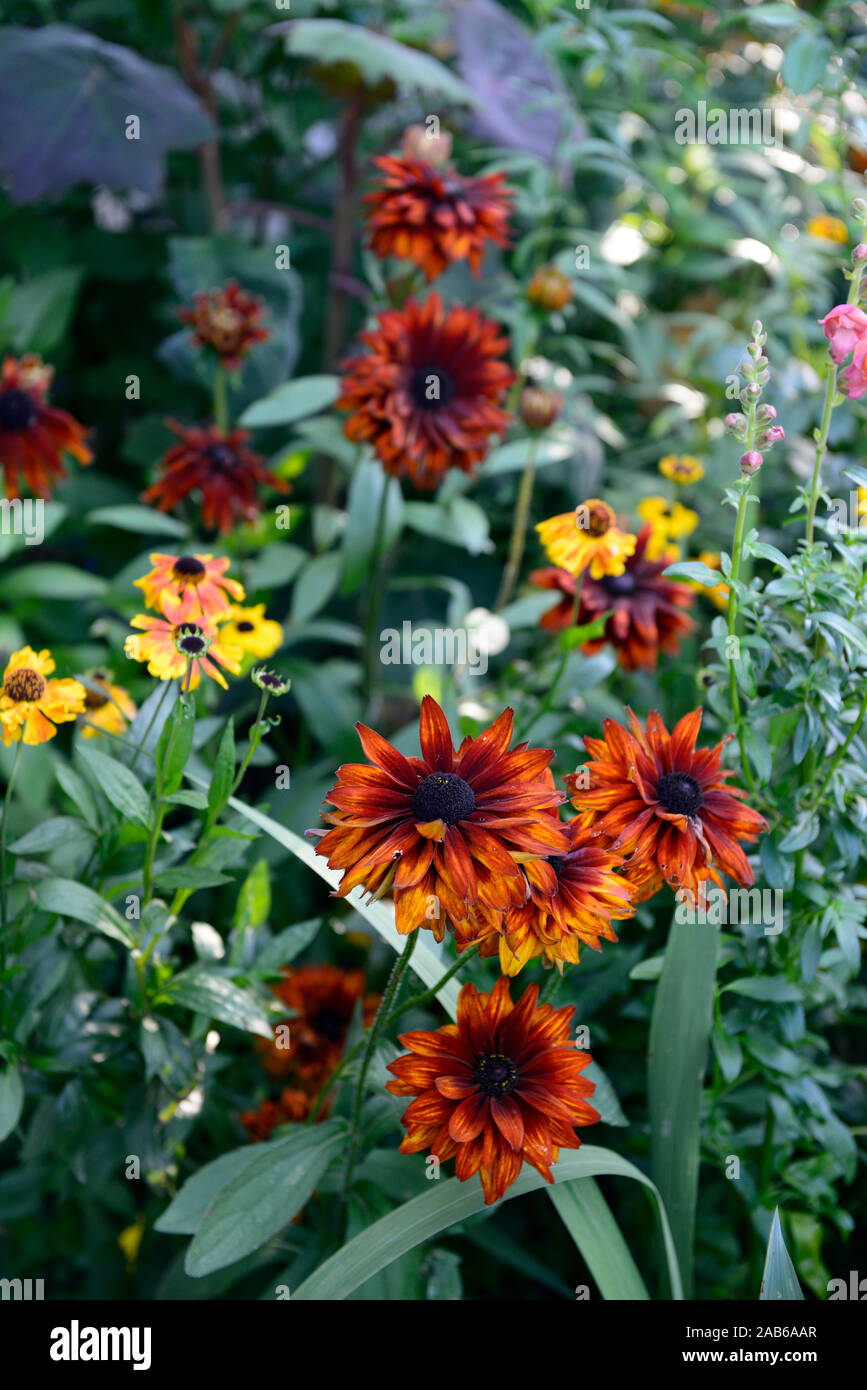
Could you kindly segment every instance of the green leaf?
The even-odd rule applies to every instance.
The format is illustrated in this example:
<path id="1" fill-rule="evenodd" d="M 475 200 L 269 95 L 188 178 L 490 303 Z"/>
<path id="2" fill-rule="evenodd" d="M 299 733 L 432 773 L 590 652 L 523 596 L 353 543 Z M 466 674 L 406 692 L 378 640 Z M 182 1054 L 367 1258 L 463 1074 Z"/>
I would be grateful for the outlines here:
<path id="1" fill-rule="evenodd" d="M 73 880 L 59 877 L 51 877 L 40 881 L 35 888 L 36 901 L 42 910 L 85 923 L 127 946 L 133 946 L 136 941 L 131 926 L 116 910 L 93 890 Z"/>
<path id="2" fill-rule="evenodd" d="M 712 569 L 702 562 L 698 561 L 677 561 L 666 568 L 663 572 L 664 576 L 671 579 L 694 582 L 706 587 L 713 587 L 724 582 L 724 577 L 719 571 Z"/>
<path id="3" fill-rule="evenodd" d="M 322 609 L 336 591 L 340 579 L 341 569 L 341 557 L 339 553 L 333 552 L 318 556 L 309 561 L 299 576 L 293 590 L 292 599 L 291 619 L 293 623 L 302 623 Z"/>
<path id="4" fill-rule="evenodd" d="M 163 535 L 175 538 L 185 537 L 189 531 L 189 527 L 174 518 L 148 507 L 135 504 L 122 504 L 99 508 L 87 513 L 83 519 L 88 525 L 109 527 L 123 531 L 157 536 Z"/>
<path id="5" fill-rule="evenodd" d="M 693 1252 L 700 1146 L 700 1102 L 712 1025 L 718 939 L 716 927 L 672 922 L 662 972 L 655 994 L 649 1041 L 648 1094 L 651 1123 L 651 1170 L 670 1220 L 686 1296 L 691 1297 Z"/>
<path id="6" fill-rule="evenodd" d="M 233 882 L 233 879 L 217 870 L 192 864 L 165 869 L 157 875 L 155 882 L 162 888 L 167 890 L 188 889 L 194 892 L 204 888 L 216 887 Z"/>
<path id="7" fill-rule="evenodd" d="M 267 972 L 280 970 L 294 959 L 313 942 L 322 924 L 322 918 L 313 918 L 286 928 L 275 936 L 263 949 L 256 958 L 255 967 L 257 971 Z"/>
<path id="8" fill-rule="evenodd" d="M 317 855 L 312 845 L 262 812 L 232 797 L 229 801 L 229 805 L 286 848 L 334 888 L 338 888 L 341 874 L 328 868 L 324 858 Z M 345 898 L 398 954 L 404 949 L 407 939 L 396 931 L 393 905 L 385 902 L 367 902 L 361 889 L 354 889 Z M 415 947 L 412 959 L 412 970 L 429 987 L 434 986 L 453 962 L 443 951 L 435 951 L 424 934 Z M 456 1014 L 459 987 L 456 980 L 452 978 L 436 996 L 453 1019 Z"/>
<path id="9" fill-rule="evenodd" d="M 332 1301 L 345 1299 L 366 1280 L 411 1249 L 452 1226 L 486 1210 L 480 1182 L 462 1182 L 453 1178 L 432 1183 L 430 1190 L 395 1209 L 344 1245 L 336 1254 L 327 1260 L 292 1294 L 293 1301 Z M 564 1151 L 551 1169 L 555 1184 L 608 1174 L 629 1177 L 647 1187 L 655 1203 L 660 1221 L 675 1299 L 682 1297 L 673 1243 L 664 1209 L 655 1186 L 641 1171 L 609 1149 L 584 1144 L 578 1151 Z M 548 1185 L 540 1174 L 525 1164 L 515 1182 L 505 1192 L 502 1203 Z"/>
<path id="10" fill-rule="evenodd" d="M 55 764 L 55 775 L 62 790 L 73 803 L 89 826 L 95 830 L 99 830 L 99 818 L 98 809 L 92 793 L 84 778 L 68 764 L 58 760 Z"/>
<path id="11" fill-rule="evenodd" d="M 225 976 L 209 969 L 195 966 L 174 977 L 160 992 L 159 1000 L 182 1006 L 208 1018 L 214 1018 L 244 1031 L 272 1039 L 272 1030 L 263 1006 L 254 995 L 235 984 Z"/>
<path id="12" fill-rule="evenodd" d="M 767 1249 L 759 1301 L 803 1301 L 803 1294 L 783 1238 L 779 1215 L 779 1208 L 775 1208 Z"/>
<path id="13" fill-rule="evenodd" d="M 277 425 L 285 425 L 320 412 L 333 404 L 339 395 L 340 378 L 330 375 L 313 375 L 288 382 L 278 387 L 267 396 L 251 405 L 244 411 L 239 423 L 243 428 L 258 428 Z"/>
<path id="14" fill-rule="evenodd" d="M 384 79 L 390 79 L 399 86 L 415 88 L 443 99 L 470 106 L 476 106 L 476 98 L 468 86 L 436 59 L 367 28 L 335 19 L 304 19 L 273 27 L 271 33 L 281 32 L 286 35 L 286 51 L 291 54 L 311 58 L 323 65 L 349 64 L 358 69 L 367 85 L 375 86 Z"/>
<path id="15" fill-rule="evenodd" d="M 206 1213 L 219 1193 L 230 1181 L 256 1161 L 259 1151 L 259 1146 L 247 1144 L 241 1148 L 229 1151 L 208 1163 L 186 1181 L 168 1207 L 155 1222 L 155 1229 L 163 1233 L 189 1235 L 194 1235 L 199 1228 Z"/>
<path id="16" fill-rule="evenodd" d="M 606 623 L 610 614 L 606 613 L 593 620 L 592 622 L 568 628 L 559 634 L 559 646 L 561 650 L 568 651 L 582 645 L 586 642 L 604 637 Z"/>
<path id="17" fill-rule="evenodd" d="M 379 461 L 363 455 L 353 472 L 348 491 L 346 524 L 342 536 L 343 575 L 342 592 L 347 593 L 358 587 L 370 572 L 373 553 L 376 544 L 379 513 L 382 502 L 383 487 L 387 489 L 380 536 L 380 555 L 399 537 L 404 518 L 402 494 L 398 480 L 385 476 Z"/>
<path id="18" fill-rule="evenodd" d="M 22 284 L 15 286 L 4 316 L 4 333 L 8 334 L 13 348 L 20 353 L 31 352 L 47 355 L 53 352 L 63 341 L 68 329 L 82 280 L 82 270 L 69 268 L 50 270 L 34 276 Z M 3 40 L 10 34 L 7 29 Z"/>
<path id="19" fill-rule="evenodd" d="M 192 750 L 195 725 L 195 706 L 192 700 L 179 699 L 172 712 L 172 718 L 166 722 L 156 748 L 156 764 L 158 772 L 158 783 L 164 791 L 173 791 L 180 785 L 184 768 Z"/>
<path id="20" fill-rule="evenodd" d="M 529 439 L 518 439 L 493 449 L 477 472 L 477 477 L 487 477 L 515 471 L 521 471 L 527 466 L 532 445 Z M 575 450 L 574 439 L 553 437 L 549 436 L 539 441 L 536 447 L 535 468 L 560 461 L 573 455 Z"/>
<path id="21" fill-rule="evenodd" d="M 649 1300 L 650 1296 L 615 1219 L 594 1179 L 586 1179 L 560 1184 L 548 1189 L 549 1197 L 582 1255 L 605 1300 Z"/>
<path id="22" fill-rule="evenodd" d="M 17 854 L 35 854 L 50 851 L 61 845 L 67 845 L 76 838 L 91 838 L 91 832 L 86 825 L 76 818 L 67 816 L 57 816 L 42 822 L 9 846 L 10 852 Z"/>
<path id="23" fill-rule="evenodd" d="M 260 1247 L 282 1230 L 304 1206 L 331 1163 L 345 1148 L 348 1130 L 342 1121 L 332 1120 L 312 1126 L 300 1126 L 285 1138 L 257 1146 L 254 1160 L 228 1181 L 209 1207 L 187 1251 L 184 1268 L 191 1277 L 200 1277 L 237 1261 Z"/>
<path id="24" fill-rule="evenodd" d="M 23 565 L 4 576 L 4 599 L 24 598 L 62 599 L 67 601 L 84 600 L 101 596 L 107 588 L 106 581 L 100 577 L 62 563 L 47 562 Z"/>
<path id="25" fill-rule="evenodd" d="M 803 95 L 822 82 L 833 48 L 829 38 L 805 31 L 795 35 L 787 45 L 781 71 L 783 81 L 795 95 Z"/>
<path id="26" fill-rule="evenodd" d="M 148 795 L 138 778 L 126 767 L 115 759 L 95 749 L 89 748 L 87 752 L 86 765 L 96 784 L 113 806 L 127 819 L 147 829 L 150 818 L 150 804 Z"/>
<path id="27" fill-rule="evenodd" d="M 233 924 L 236 929 L 257 928 L 261 926 L 267 921 L 271 906 L 271 898 L 269 868 L 266 860 L 260 859 L 254 865 L 245 879 L 238 896 Z"/>
<path id="28" fill-rule="evenodd" d="M 17 1125 L 23 1108 L 24 1098 L 24 1089 L 20 1071 L 17 1066 L 9 1065 L 0 1074 L 0 1144 L 4 1141 Z"/>
<path id="29" fill-rule="evenodd" d="M 216 819 L 230 794 L 235 772 L 235 746 L 233 721 L 230 717 L 222 733 L 209 788 L 207 802 L 211 821 Z"/>
<path id="30" fill-rule="evenodd" d="M 746 977 L 727 984 L 721 992 L 728 991 L 757 1000 L 776 1002 L 801 1002 L 802 993 L 799 987 L 787 980 L 781 975 L 765 977 Z"/>
<path id="31" fill-rule="evenodd" d="M 196 810 L 206 810 L 208 805 L 207 799 L 200 792 L 181 790 L 159 797 L 160 802 L 172 805 L 183 805 Z"/>

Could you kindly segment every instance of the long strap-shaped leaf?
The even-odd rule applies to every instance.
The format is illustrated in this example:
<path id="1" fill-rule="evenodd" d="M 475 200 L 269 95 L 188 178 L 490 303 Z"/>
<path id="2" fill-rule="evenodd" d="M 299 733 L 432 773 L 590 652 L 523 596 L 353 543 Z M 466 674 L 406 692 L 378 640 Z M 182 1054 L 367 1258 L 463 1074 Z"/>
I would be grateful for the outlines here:
<path id="1" fill-rule="evenodd" d="M 328 1301 L 341 1300 L 391 1262 L 424 1241 L 484 1210 L 484 1196 L 480 1184 L 453 1179 L 433 1181 L 431 1190 L 397 1208 L 352 1239 L 313 1273 L 291 1296 L 292 1300 Z M 675 1298 L 682 1297 L 674 1247 L 668 1222 L 655 1185 L 640 1170 L 614 1152 L 601 1147 L 583 1145 L 579 1150 L 563 1153 L 551 1170 L 555 1183 L 566 1183 L 601 1175 L 621 1175 L 641 1182 L 650 1192 L 657 1207 Z M 526 1165 L 517 1179 L 506 1191 L 502 1202 L 545 1186 L 544 1178 Z"/>
<path id="2" fill-rule="evenodd" d="M 711 1033 L 717 956 L 718 932 L 715 926 L 672 922 L 650 1025 L 648 1084 L 651 1125 L 651 1172 L 670 1218 L 686 1296 L 691 1297 L 693 1253 L 700 1147 L 700 1101 Z"/>
<path id="3" fill-rule="evenodd" d="M 340 1299 L 416 1244 L 484 1208 L 482 1187 L 451 1179 L 395 1210 L 352 1241 L 312 1275 L 292 1298 Z M 592 1183 L 593 1193 L 564 1198 L 556 1207 L 606 1298 L 647 1299 L 649 1295 L 601 1192 Z M 578 1153 L 564 1153 L 552 1170 L 557 1185 L 602 1174 L 619 1174 L 640 1181 L 650 1190 L 658 1208 L 673 1298 L 681 1299 L 682 1293 L 675 1249 L 664 1206 L 656 1187 L 643 1173 L 611 1150 L 584 1144 Z M 335 888 L 340 875 L 330 870 L 311 844 L 264 813 L 232 797 L 229 803 Z M 404 949 L 405 940 L 396 930 L 392 906 L 383 902 L 367 902 L 358 888 L 346 898 L 397 953 Z M 431 988 L 448 968 L 447 958 L 423 939 L 416 944 L 411 968 Z M 503 1200 L 546 1184 L 536 1172 L 526 1167 Z M 436 994 L 450 1018 L 456 1017 L 459 984 L 452 979 Z M 349 1268 L 348 1254 L 358 1249 L 358 1277 L 336 1282 L 340 1292 L 329 1292 L 329 1277 Z M 366 1250 L 365 1242 L 376 1231 L 393 1243 L 383 1247 L 383 1255 Z M 403 1213 L 421 1223 L 420 1234 L 406 1239 Z"/>
<path id="4" fill-rule="evenodd" d="M 649 1300 L 650 1295 L 614 1217 L 594 1179 L 589 1178 L 548 1187 L 549 1197 L 583 1256 L 603 1298 L 607 1300 Z"/>

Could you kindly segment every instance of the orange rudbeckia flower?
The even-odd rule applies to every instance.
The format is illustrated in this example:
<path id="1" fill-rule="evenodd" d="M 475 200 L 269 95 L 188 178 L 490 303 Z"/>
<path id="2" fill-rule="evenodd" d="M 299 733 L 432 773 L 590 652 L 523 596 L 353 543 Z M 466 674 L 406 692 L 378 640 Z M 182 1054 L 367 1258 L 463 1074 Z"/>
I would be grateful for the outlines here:
<path id="1" fill-rule="evenodd" d="M 529 986 L 516 1005 L 511 1002 L 508 979 L 500 977 L 490 994 L 479 994 L 472 984 L 464 985 L 459 996 L 457 1022 L 435 1031 L 415 1031 L 400 1036 L 401 1043 L 411 1051 L 388 1065 L 396 1079 L 386 1084 L 393 1095 L 414 1096 L 401 1121 L 408 1131 L 400 1147 L 403 1153 L 427 1152 L 443 1160 L 456 1156 L 456 1175 L 462 1182 L 479 1173 L 487 1205 L 497 1201 L 516 1179 L 524 1162 L 531 1164 L 549 1183 L 560 1149 L 581 1147 L 574 1128 L 598 1122 L 600 1114 L 586 1101 L 596 1087 L 581 1074 L 592 1060 L 588 1052 L 577 1049 L 570 1033 L 571 1005 L 555 1010 L 549 1003 L 537 1008 L 538 986 Z"/>
<path id="2" fill-rule="evenodd" d="M 147 662 L 148 672 L 162 680 L 185 678 L 184 690 L 194 690 L 199 686 L 202 671 L 226 689 L 227 683 L 214 662 L 235 674 L 239 674 L 242 656 L 240 649 L 222 642 L 218 628 L 187 621 L 175 614 L 175 620 L 153 618 L 147 615 L 138 615 L 131 620 L 131 626 L 142 630 L 144 635 L 130 634 L 123 650 L 130 659 Z"/>
<path id="3" fill-rule="evenodd" d="M 634 916 L 634 889 L 619 872 L 624 856 L 604 847 L 576 820 L 564 827 L 571 843 L 567 854 L 524 865 L 529 889 L 526 903 L 510 909 L 498 922 L 497 932 L 487 938 L 480 954 L 489 955 L 498 949 L 502 974 L 514 977 L 530 961 L 541 956 L 547 965 L 556 965 L 562 974 L 563 963 L 578 964 L 580 943 L 600 951 L 600 940 L 618 941 L 611 923 Z"/>
<path id="4" fill-rule="evenodd" d="M 188 554 L 177 556 L 155 552 L 149 558 L 154 568 L 146 575 L 134 581 L 134 585 L 142 590 L 146 606 L 162 612 L 166 595 L 176 605 L 186 600 L 188 617 L 206 622 L 228 612 L 230 601 L 240 602 L 245 596 L 245 590 L 239 582 L 228 577 L 226 573 L 231 562 L 227 557 L 214 558 L 211 554 Z"/>
<path id="5" fill-rule="evenodd" d="M 0 470 L 4 474 L 6 498 L 13 499 L 19 497 L 19 478 L 39 498 L 50 499 L 52 483 L 67 475 L 62 461 L 64 453 L 68 453 L 85 466 L 92 461 L 92 453 L 85 441 L 88 433 L 70 414 L 49 404 L 48 395 L 53 376 L 53 368 L 47 365 L 36 354 L 27 354 L 18 359 L 12 356 L 5 357 L 0 368 Z"/>
<path id="6" fill-rule="evenodd" d="M 424 697 L 420 721 L 421 757 L 405 757 L 375 731 L 357 724 L 363 748 L 371 763 L 342 765 L 338 770 L 338 781 L 326 799 L 337 809 L 323 817 L 331 826 L 318 843 L 316 852 L 327 858 L 330 867 L 344 870 L 338 893 L 342 897 L 359 885 L 379 896 L 393 888 L 398 932 L 405 934 L 429 924 L 438 940 L 443 938 L 446 919 L 466 937 L 478 931 L 478 918 L 523 902 L 527 890 L 520 863 L 529 858 L 567 852 L 570 844 L 555 812 L 564 795 L 556 791 L 547 769 L 554 753 L 522 744 L 509 751 L 514 715 L 509 708 L 477 738 L 466 737 L 456 753 L 444 712 L 430 696 Z"/>
<path id="7" fill-rule="evenodd" d="M 605 503 L 597 499 L 590 499 L 578 505 L 575 511 L 550 518 L 536 526 L 541 541 L 551 561 L 574 576 L 580 574 L 589 566 L 591 578 L 599 579 L 606 575 L 623 575 L 627 559 L 635 552 L 636 538 L 618 529 L 614 511 Z"/>
<path id="8" fill-rule="evenodd" d="M 85 710 L 86 688 L 74 679 L 48 679 L 55 668 L 55 662 L 46 648 L 37 653 L 28 645 L 11 655 L 4 673 L 0 701 L 0 725 L 5 746 L 22 740 L 25 745 L 35 745 L 48 741 L 56 735 L 56 725 L 74 719 Z"/>
<path id="9" fill-rule="evenodd" d="M 732 734 L 710 749 L 695 748 L 703 714 L 700 708 L 681 718 L 670 735 L 658 713 L 648 715 L 646 731 L 630 709 L 628 730 L 610 719 L 604 720 L 605 739 L 584 738 L 592 761 L 566 779 L 582 824 L 603 837 L 613 849 L 630 856 L 624 871 L 641 889 L 641 898 L 649 897 L 665 880 L 674 889 L 684 888 L 696 893 L 701 882 L 710 880 L 722 887 L 721 870 L 745 887 L 753 884 L 754 874 L 738 841 L 755 842 L 768 825 L 758 813 L 743 804 L 744 791 L 726 784 L 734 771 L 721 769 L 721 751 Z"/>

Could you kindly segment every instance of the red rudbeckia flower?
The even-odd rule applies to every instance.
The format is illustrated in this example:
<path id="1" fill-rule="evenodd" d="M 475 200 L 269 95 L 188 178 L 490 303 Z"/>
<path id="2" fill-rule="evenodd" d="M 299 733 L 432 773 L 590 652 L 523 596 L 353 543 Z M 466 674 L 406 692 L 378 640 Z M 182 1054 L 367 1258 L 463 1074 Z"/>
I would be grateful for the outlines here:
<path id="1" fill-rule="evenodd" d="M 328 964 L 287 968 L 284 979 L 274 986 L 274 993 L 294 1015 L 285 1021 L 289 1030 L 287 1046 L 281 1046 L 282 1036 L 278 1031 L 275 1041 L 257 1041 L 265 1070 L 275 1077 L 293 1073 L 302 1084 L 318 1088 L 338 1065 L 356 1004 L 361 998 L 364 1025 L 371 1023 L 379 1003 L 378 995 L 364 996 L 365 974 L 361 969 L 349 971 Z"/>
<path id="2" fill-rule="evenodd" d="M 571 845 L 567 854 L 525 864 L 529 898 L 523 905 L 510 909 L 498 922 L 497 931 L 486 940 L 481 953 L 486 956 L 498 949 L 502 974 L 514 977 L 532 959 L 542 957 L 546 964 L 555 965 L 562 972 L 564 963 L 578 964 L 580 943 L 600 951 L 600 940 L 618 941 L 611 922 L 634 916 L 634 889 L 619 872 L 624 856 L 605 847 L 575 820 L 565 827 Z"/>
<path id="3" fill-rule="evenodd" d="M 564 795 L 556 791 L 547 769 L 554 753 L 520 744 L 509 752 L 514 713 L 509 708 L 479 737 L 466 737 L 456 753 L 444 712 L 429 695 L 422 703 L 420 726 L 421 757 L 406 758 L 380 735 L 360 724 L 356 726 L 370 764 L 349 764 L 339 767 L 337 784 L 326 799 L 338 809 L 323 818 L 333 826 L 319 840 L 316 852 L 326 857 L 330 867 L 345 871 L 337 894 L 343 896 L 359 885 L 379 897 L 393 887 L 398 932 L 405 934 L 429 924 L 439 941 L 444 935 L 446 917 L 463 937 L 475 935 L 481 918 L 524 902 L 527 889 L 520 863 L 528 858 L 568 852 L 569 842 L 555 812 Z"/>
<path id="4" fill-rule="evenodd" d="M 261 456 L 245 448 L 249 433 L 239 430 L 224 433 L 215 425 L 186 428 L 171 419 L 166 424 L 181 438 L 181 443 L 168 450 L 160 464 L 161 473 L 157 480 L 143 495 L 143 500 L 156 502 L 160 511 L 169 511 L 197 489 L 202 497 L 202 524 L 226 532 L 240 519 L 254 520 L 261 508 L 259 488 L 266 485 L 282 492 L 288 491 L 288 484 L 274 476 L 264 467 Z"/>
<path id="5" fill-rule="evenodd" d="M 709 880 L 722 886 L 719 870 L 748 887 L 755 879 L 739 841 L 754 842 L 768 826 L 759 814 L 742 803 L 745 792 L 726 783 L 735 773 L 721 768 L 721 752 L 730 735 L 710 750 L 695 748 L 703 714 L 700 708 L 681 718 L 670 735 L 658 713 L 648 715 L 646 731 L 630 709 L 628 730 L 610 719 L 604 720 L 605 740 L 586 737 L 584 743 L 593 760 L 566 779 L 582 824 L 603 837 L 612 848 L 630 857 L 624 872 L 648 896 L 665 881 L 675 889 L 685 888 L 696 894 L 700 883 Z"/>
<path id="6" fill-rule="evenodd" d="M 623 573 L 594 579 L 586 570 L 581 579 L 579 610 L 575 620 L 576 578 L 564 569 L 553 567 L 532 572 L 529 579 L 538 587 L 559 590 L 563 596 L 561 602 L 542 616 L 540 625 L 551 631 L 559 631 L 572 625 L 574 621 L 583 626 L 608 613 L 603 637 L 586 642 L 581 649 L 590 655 L 609 643 L 617 650 L 619 663 L 625 669 L 655 669 L 660 651 L 673 655 L 679 651 L 681 639 L 693 630 L 693 621 L 682 611 L 692 606 L 695 596 L 688 586 L 662 577 L 668 560 L 647 560 L 645 553 L 653 529 L 647 524 L 637 535 L 635 553 L 626 559 Z"/>
<path id="7" fill-rule="evenodd" d="M 376 190 L 363 199 L 371 208 L 369 227 L 371 249 L 379 257 L 393 256 L 411 261 L 422 268 L 430 282 L 456 260 L 467 259 L 473 272 L 478 275 L 486 241 L 502 247 L 509 245 L 507 235 L 511 196 L 501 173 L 480 177 L 464 177 L 451 168 L 438 168 L 423 159 L 382 157 L 373 160 L 384 176 Z"/>
<path id="8" fill-rule="evenodd" d="M 471 983 L 463 986 L 459 997 L 457 1023 L 434 1032 L 418 1031 L 401 1035 L 400 1042 L 411 1051 L 388 1065 L 397 1079 L 386 1084 L 392 1094 L 415 1096 L 402 1118 L 408 1132 L 401 1145 L 401 1152 L 427 1152 L 443 1160 L 456 1156 L 456 1176 L 463 1182 L 479 1172 L 487 1205 L 497 1201 L 516 1178 L 524 1161 L 530 1164 L 549 1182 L 553 1182 L 550 1166 L 557 1161 L 560 1149 L 581 1147 L 573 1128 L 598 1122 L 599 1114 L 587 1101 L 595 1085 L 580 1074 L 592 1060 L 588 1053 L 577 1049 L 570 1033 L 571 1006 L 555 1010 L 549 1003 L 537 1008 L 538 986 L 529 986 L 516 1005 L 511 1003 L 508 980 L 501 976 L 490 994 L 479 994 Z"/>
<path id="9" fill-rule="evenodd" d="M 470 474 L 488 452 L 490 435 L 504 433 L 510 418 L 500 407 L 515 374 L 499 357 L 509 346 L 496 325 L 474 310 L 455 306 L 447 314 L 437 294 L 431 294 L 422 306 L 412 299 L 403 309 L 380 313 L 377 328 L 359 335 L 370 351 L 342 362 L 344 375 L 338 406 L 351 413 L 344 429 L 349 439 L 371 442 L 389 475 L 410 478 L 419 488 L 434 489 L 447 471 L 454 466 Z"/>
<path id="10" fill-rule="evenodd" d="M 210 349 L 219 357 L 221 365 L 227 370 L 236 370 L 252 344 L 268 339 L 271 334 L 259 324 L 265 309 L 264 302 L 242 289 L 233 279 L 222 288 L 195 293 L 192 307 L 178 310 L 178 319 L 192 326 L 194 341 L 199 345 Z"/>
<path id="11" fill-rule="evenodd" d="M 43 364 L 39 356 L 28 354 L 19 359 L 7 355 L 0 370 L 0 467 L 3 471 L 7 498 L 16 500 L 20 495 L 19 480 L 21 476 L 31 492 L 46 500 L 51 496 L 50 485 L 67 474 L 61 459 L 65 451 L 85 465 L 92 461 L 92 453 L 85 443 L 86 431 L 71 415 L 48 404 L 47 395 L 53 376 L 53 369 Z"/>

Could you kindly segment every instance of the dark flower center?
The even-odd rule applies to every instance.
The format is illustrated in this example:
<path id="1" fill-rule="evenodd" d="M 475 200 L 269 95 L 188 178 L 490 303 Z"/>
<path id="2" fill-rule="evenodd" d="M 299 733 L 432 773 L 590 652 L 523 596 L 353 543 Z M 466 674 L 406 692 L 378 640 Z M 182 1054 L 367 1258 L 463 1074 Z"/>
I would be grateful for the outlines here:
<path id="1" fill-rule="evenodd" d="M 669 813 L 687 816 L 694 816 L 703 803 L 703 794 L 698 781 L 688 773 L 678 772 L 671 772 L 663 775 L 658 781 L 656 794 L 659 802 Z"/>
<path id="2" fill-rule="evenodd" d="M 103 708 L 108 702 L 108 696 L 99 694 L 92 690 L 87 689 L 85 695 L 85 708 L 93 710 Z"/>
<path id="3" fill-rule="evenodd" d="M 334 1010 L 326 1009 L 316 1016 L 314 1023 L 314 1028 L 317 1033 L 332 1041 L 340 1041 L 344 1031 L 344 1022 Z"/>
<path id="4" fill-rule="evenodd" d="M 476 804 L 474 792 L 468 783 L 456 774 L 447 772 L 436 772 L 425 778 L 416 789 L 413 799 L 413 810 L 419 822 L 424 823 L 440 820 L 447 825 L 453 825 L 473 813 Z"/>
<path id="5" fill-rule="evenodd" d="M 254 631 L 254 623 L 244 620 L 237 622 L 236 627 L 237 631 L 242 632 Z"/>
<path id="6" fill-rule="evenodd" d="M 450 373 L 443 368 L 427 365 L 414 370 L 410 379 L 409 390 L 414 404 L 421 410 L 436 410 L 450 405 L 456 395 L 454 380 Z"/>
<path id="7" fill-rule="evenodd" d="M 25 391 L 18 388 L 10 388 L 0 393 L 0 424 L 6 429 L 12 431 L 25 429 L 33 425 L 37 418 L 37 409 L 30 395 Z"/>
<path id="8" fill-rule="evenodd" d="M 210 643 L 201 629 L 196 624 L 189 623 L 179 625 L 175 630 L 176 647 L 183 655 L 192 658 L 202 655 L 208 651 Z"/>
<path id="9" fill-rule="evenodd" d="M 281 677 L 273 673 L 267 672 L 263 672 L 258 677 L 260 685 L 276 689 L 280 689 L 283 685 L 283 681 Z"/>
<path id="10" fill-rule="evenodd" d="M 476 1059 L 473 1069 L 473 1076 L 483 1093 L 489 1097 L 500 1097 L 508 1095 L 513 1091 L 518 1081 L 518 1068 L 509 1058 L 502 1054 L 493 1054 Z"/>
<path id="11" fill-rule="evenodd" d="M 548 862 L 554 870 L 559 880 L 565 864 L 567 856 L 548 856 Z"/>
<path id="12" fill-rule="evenodd" d="M 237 458 L 235 451 L 226 444 L 215 444 L 204 450 L 204 456 L 213 466 L 216 471 L 225 472 L 231 472 L 236 468 Z"/>
<path id="13" fill-rule="evenodd" d="M 35 701 L 41 698 L 45 691 L 46 685 L 44 679 L 38 672 L 28 668 L 20 668 L 8 673 L 3 688 L 4 694 L 15 702 Z"/>
<path id="14" fill-rule="evenodd" d="M 633 594 L 637 587 L 636 577 L 628 572 L 618 575 L 612 575 L 604 576 L 601 582 L 606 592 L 615 597 Z"/>
<path id="15" fill-rule="evenodd" d="M 194 556 L 184 555 L 177 558 L 173 567 L 173 572 L 176 577 L 188 579 L 194 579 L 205 574 L 205 565 Z"/>
<path id="16" fill-rule="evenodd" d="M 590 536 L 595 538 L 603 536 L 613 527 L 615 519 L 613 511 L 605 503 L 599 502 L 588 504 L 582 504 L 577 510 L 576 522 L 578 529 L 585 530 Z"/>

